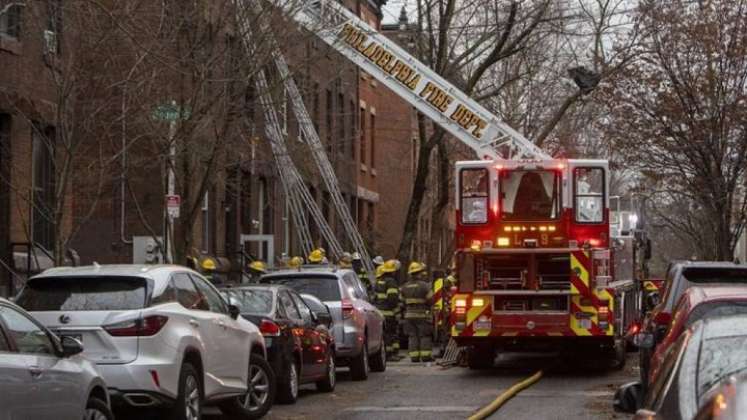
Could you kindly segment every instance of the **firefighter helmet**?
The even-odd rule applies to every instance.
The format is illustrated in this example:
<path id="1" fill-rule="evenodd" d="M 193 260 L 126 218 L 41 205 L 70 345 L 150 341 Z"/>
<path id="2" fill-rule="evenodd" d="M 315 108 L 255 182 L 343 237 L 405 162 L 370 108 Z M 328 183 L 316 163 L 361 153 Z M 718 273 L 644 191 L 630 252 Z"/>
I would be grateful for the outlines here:
<path id="1" fill-rule="evenodd" d="M 354 252 L 351 257 L 353 261 L 357 261 L 361 260 L 361 257 L 359 253 L 358 252 Z"/>
<path id="2" fill-rule="evenodd" d="M 322 263 L 325 258 L 325 251 L 321 248 L 317 248 L 310 253 L 308 257 L 308 261 L 311 263 L 317 264 Z"/>
<path id="3" fill-rule="evenodd" d="M 426 265 L 422 263 L 415 261 L 413 261 L 410 265 L 408 269 L 408 274 L 411 275 L 417 274 L 422 272 L 426 270 Z"/>
<path id="4" fill-rule="evenodd" d="M 381 269 L 383 273 L 394 273 L 398 271 L 398 268 L 396 260 L 390 260 L 385 262 L 377 268 L 378 271 L 379 267 Z"/>
<path id="5" fill-rule="evenodd" d="M 262 261 L 257 260 L 249 264 L 249 268 L 254 271 L 256 272 L 263 273 L 263 274 L 267 273 L 267 269 L 266 264 Z"/>
<path id="6" fill-rule="evenodd" d="M 385 262 L 382 256 L 376 256 L 373 260 L 373 264 L 376 266 L 380 266 L 384 264 Z"/>
<path id="7" fill-rule="evenodd" d="M 215 261 L 211 258 L 207 258 L 202 261 L 201 265 L 202 269 L 203 269 L 207 271 L 212 271 L 216 270 L 217 267 Z"/>
<path id="8" fill-rule="evenodd" d="M 352 267 L 352 263 L 353 259 L 350 253 L 346 252 L 344 252 L 340 258 L 338 262 L 340 267 L 344 268 L 348 268 Z"/>
<path id="9" fill-rule="evenodd" d="M 291 258 L 287 264 L 289 268 L 300 268 L 303 264 L 303 260 L 300 256 L 295 256 Z"/>

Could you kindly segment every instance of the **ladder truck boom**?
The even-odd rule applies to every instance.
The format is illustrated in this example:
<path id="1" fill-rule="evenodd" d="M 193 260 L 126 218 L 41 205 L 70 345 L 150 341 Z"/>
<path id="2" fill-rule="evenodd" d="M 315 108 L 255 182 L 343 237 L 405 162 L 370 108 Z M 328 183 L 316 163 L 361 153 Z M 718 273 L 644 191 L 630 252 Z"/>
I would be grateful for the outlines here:
<path id="1" fill-rule="evenodd" d="M 552 158 L 534 144 L 467 95 L 385 36 L 381 34 L 335 0 L 270 0 L 270 2 L 284 11 L 303 27 L 315 34 L 326 43 L 371 75 L 448 132 L 474 150 L 479 157 L 492 160 L 505 159 L 523 159 L 548 160 Z"/>

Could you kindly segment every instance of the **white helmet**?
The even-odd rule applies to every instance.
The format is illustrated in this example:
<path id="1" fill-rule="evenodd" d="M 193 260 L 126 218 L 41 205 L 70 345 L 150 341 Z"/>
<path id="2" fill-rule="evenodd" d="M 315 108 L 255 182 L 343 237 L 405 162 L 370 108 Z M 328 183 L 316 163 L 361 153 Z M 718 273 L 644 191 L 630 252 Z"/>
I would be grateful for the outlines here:
<path id="1" fill-rule="evenodd" d="M 382 256 L 376 256 L 373 260 L 374 265 L 378 266 L 383 265 L 385 261 L 384 260 Z"/>

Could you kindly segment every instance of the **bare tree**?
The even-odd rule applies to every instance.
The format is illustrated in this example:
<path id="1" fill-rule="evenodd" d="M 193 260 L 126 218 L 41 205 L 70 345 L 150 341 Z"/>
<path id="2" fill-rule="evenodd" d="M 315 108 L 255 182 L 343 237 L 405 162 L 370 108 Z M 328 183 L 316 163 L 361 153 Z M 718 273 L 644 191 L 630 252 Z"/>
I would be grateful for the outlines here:
<path id="1" fill-rule="evenodd" d="M 630 166 L 642 171 L 649 205 L 660 223 L 679 239 L 692 242 L 701 258 L 731 261 L 738 238 L 744 231 L 747 214 L 747 196 L 745 192 L 745 172 L 747 168 L 747 1 L 667 2 L 641 1 L 637 20 L 646 33 L 638 47 L 642 58 L 620 74 L 604 89 L 610 116 L 604 123 L 607 138 L 615 143 Z"/>

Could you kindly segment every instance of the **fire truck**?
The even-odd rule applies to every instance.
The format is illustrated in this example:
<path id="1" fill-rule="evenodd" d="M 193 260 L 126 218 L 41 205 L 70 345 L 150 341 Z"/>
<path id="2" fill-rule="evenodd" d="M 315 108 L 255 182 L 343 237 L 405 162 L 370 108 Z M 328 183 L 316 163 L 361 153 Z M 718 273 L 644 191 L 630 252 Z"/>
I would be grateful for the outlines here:
<path id="1" fill-rule="evenodd" d="M 492 365 L 496 350 L 510 346 L 543 347 L 549 345 L 573 351 L 588 347 L 598 354 L 608 355 L 620 365 L 624 359 L 623 335 L 636 302 L 632 279 L 616 280 L 612 254 L 615 242 L 610 236 L 609 185 L 610 174 L 607 161 L 554 159 L 534 144 L 394 42 L 378 32 L 336 0 L 271 0 L 273 4 L 301 27 L 311 32 L 448 132 L 454 138 L 473 149 L 480 160 L 458 163 L 456 167 L 457 191 L 456 233 L 458 284 L 451 302 L 451 335 L 458 345 L 468 348 L 470 366 Z M 258 0 L 246 0 L 258 5 Z"/>

